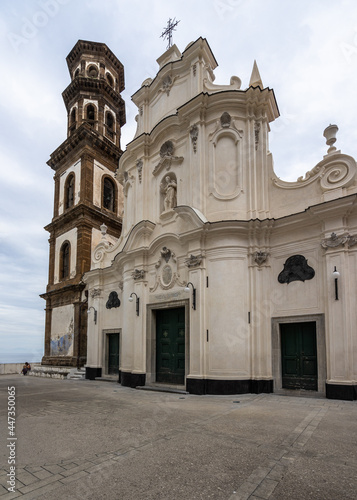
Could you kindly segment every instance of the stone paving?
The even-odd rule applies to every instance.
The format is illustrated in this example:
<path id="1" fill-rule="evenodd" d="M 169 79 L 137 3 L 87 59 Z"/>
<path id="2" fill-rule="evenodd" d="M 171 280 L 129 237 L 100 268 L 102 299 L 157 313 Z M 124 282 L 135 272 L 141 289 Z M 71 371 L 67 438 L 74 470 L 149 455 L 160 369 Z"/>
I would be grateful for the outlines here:
<path id="1" fill-rule="evenodd" d="M 286 397 L 272 394 L 224 396 L 202 396 L 147 392 L 122 387 L 118 384 L 93 381 L 59 380 L 5 375 L 0 377 L 0 497 L 44 500 L 67 499 L 169 500 L 184 499 L 250 500 L 257 499 L 286 500 L 340 500 L 357 498 L 357 403 L 301 397 Z M 7 418 L 7 387 L 16 387 L 16 480 L 15 493 L 8 493 L 9 456 Z"/>

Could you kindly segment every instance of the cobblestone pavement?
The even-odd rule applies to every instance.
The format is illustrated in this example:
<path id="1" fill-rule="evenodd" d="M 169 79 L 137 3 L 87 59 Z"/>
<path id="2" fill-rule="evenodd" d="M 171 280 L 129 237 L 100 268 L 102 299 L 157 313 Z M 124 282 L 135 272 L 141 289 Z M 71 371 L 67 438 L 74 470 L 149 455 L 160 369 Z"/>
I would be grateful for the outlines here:
<path id="1" fill-rule="evenodd" d="M 126 388 L 114 383 L 45 379 L 9 375 L 0 377 L 0 497 L 45 500 L 66 499 L 171 500 L 212 499 L 233 500 L 260 499 L 283 500 L 340 500 L 357 498 L 357 403 L 301 397 L 287 397 L 271 394 L 227 396 L 202 396 L 149 392 Z M 16 440 L 9 439 L 7 396 L 11 385 L 16 389 Z M 6 445 L 16 442 L 16 480 L 15 493 L 8 493 L 10 447 Z"/>

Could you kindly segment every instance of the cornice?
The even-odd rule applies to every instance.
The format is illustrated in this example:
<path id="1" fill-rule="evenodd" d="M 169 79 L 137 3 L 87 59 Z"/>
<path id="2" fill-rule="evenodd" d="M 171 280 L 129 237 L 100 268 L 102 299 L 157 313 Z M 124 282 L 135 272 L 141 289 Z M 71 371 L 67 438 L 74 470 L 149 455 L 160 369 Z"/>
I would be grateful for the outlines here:
<path id="1" fill-rule="evenodd" d="M 70 101 L 84 91 L 92 93 L 94 91 L 101 95 L 106 95 L 114 104 L 118 109 L 121 127 L 126 123 L 125 108 L 125 103 L 121 95 L 112 88 L 104 78 L 90 78 L 79 76 L 74 78 L 64 91 L 61 93 L 68 112 Z"/>
<path id="2" fill-rule="evenodd" d="M 75 227 L 88 225 L 89 228 L 93 228 L 93 224 L 87 222 L 86 217 L 95 218 L 98 222 L 99 226 L 104 222 L 109 228 L 113 228 L 119 231 L 122 229 L 122 219 L 114 215 L 105 212 L 99 208 L 82 203 L 76 205 L 62 214 L 52 219 L 51 223 L 45 226 L 45 230 L 51 233 L 56 232 L 59 228 L 63 228 L 66 224 Z"/>
<path id="3" fill-rule="evenodd" d="M 81 126 L 74 131 L 51 155 L 47 163 L 55 172 L 60 167 L 70 153 L 76 149 L 82 146 L 83 142 L 85 142 L 110 157 L 113 161 L 118 162 L 122 154 L 122 150 L 116 146 L 109 140 L 93 131 L 90 125 L 86 123 L 82 123 Z"/>
<path id="4" fill-rule="evenodd" d="M 85 287 L 85 284 L 81 281 L 83 280 L 77 281 L 81 278 L 76 277 L 77 283 L 73 283 L 64 285 L 63 282 L 57 283 L 52 285 L 48 285 L 47 288 L 52 288 L 47 291 L 43 294 L 40 295 L 40 297 L 46 300 L 48 299 L 52 299 L 56 297 L 70 293 L 77 293 L 82 291 Z"/>

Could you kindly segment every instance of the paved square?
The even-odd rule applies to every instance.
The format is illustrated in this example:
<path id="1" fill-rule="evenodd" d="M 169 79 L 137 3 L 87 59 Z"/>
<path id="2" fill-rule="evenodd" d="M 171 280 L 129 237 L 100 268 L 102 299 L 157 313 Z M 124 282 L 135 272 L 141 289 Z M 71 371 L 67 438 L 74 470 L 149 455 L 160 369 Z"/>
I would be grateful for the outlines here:
<path id="1" fill-rule="evenodd" d="M 262 499 L 289 500 L 334 500 L 355 499 L 357 488 L 357 402 L 282 396 L 271 394 L 224 396 L 203 396 L 148 392 L 122 387 L 118 384 L 93 381 L 58 380 L 9 375 L 0 377 L 0 497 L 46 500 L 64 499 L 173 500 L 210 499 L 225 500 Z M 16 493 L 8 494 L 9 453 L 7 397 L 10 386 L 16 387 Z"/>

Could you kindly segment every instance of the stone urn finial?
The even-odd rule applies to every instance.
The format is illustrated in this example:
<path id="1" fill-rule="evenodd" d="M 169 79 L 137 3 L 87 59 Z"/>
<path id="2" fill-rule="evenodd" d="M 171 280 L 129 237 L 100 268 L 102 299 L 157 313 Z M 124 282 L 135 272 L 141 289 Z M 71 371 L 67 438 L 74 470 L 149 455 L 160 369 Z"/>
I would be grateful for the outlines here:
<path id="1" fill-rule="evenodd" d="M 329 154 L 337 150 L 334 144 L 336 141 L 336 136 L 338 129 L 337 125 L 331 125 L 331 124 L 324 130 L 323 135 L 326 139 L 326 143 L 329 147 L 328 151 L 326 152 Z"/>
<path id="2" fill-rule="evenodd" d="M 101 232 L 102 236 L 102 239 L 105 239 L 106 237 L 107 231 L 107 227 L 104 222 L 100 227 Z"/>

